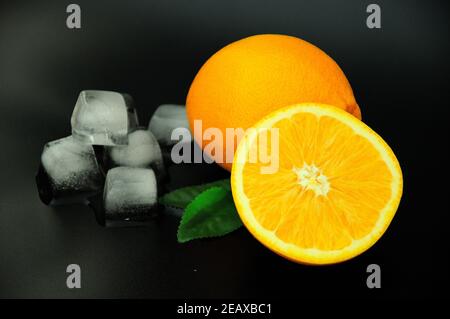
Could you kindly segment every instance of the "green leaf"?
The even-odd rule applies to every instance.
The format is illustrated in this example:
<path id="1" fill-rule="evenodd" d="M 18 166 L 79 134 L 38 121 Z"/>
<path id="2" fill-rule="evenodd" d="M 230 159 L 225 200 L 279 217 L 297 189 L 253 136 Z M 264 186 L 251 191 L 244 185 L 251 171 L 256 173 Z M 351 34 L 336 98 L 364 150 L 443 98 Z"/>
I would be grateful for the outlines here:
<path id="1" fill-rule="evenodd" d="M 231 190 L 229 178 L 223 180 L 219 180 L 211 183 L 203 184 L 181 188 L 164 195 L 159 200 L 160 203 L 164 205 L 183 209 L 201 193 L 206 190 L 210 188 L 215 186 L 222 187 L 227 190 Z"/>
<path id="2" fill-rule="evenodd" d="M 180 243 L 184 243 L 193 239 L 222 236 L 235 230 L 240 227 L 242 223 L 236 210 L 232 196 L 231 190 L 224 187 L 220 187 L 214 186 L 201 193 L 187 206 L 181 220 L 178 230 L 177 236 Z"/>

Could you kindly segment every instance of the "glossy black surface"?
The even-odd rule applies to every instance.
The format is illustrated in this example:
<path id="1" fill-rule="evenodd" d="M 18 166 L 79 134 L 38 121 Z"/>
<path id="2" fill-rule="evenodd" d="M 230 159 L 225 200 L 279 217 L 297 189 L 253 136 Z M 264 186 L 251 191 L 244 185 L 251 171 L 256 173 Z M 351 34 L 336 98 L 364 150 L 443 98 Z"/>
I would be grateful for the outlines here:
<path id="1" fill-rule="evenodd" d="M 448 214 L 449 62 L 448 5 L 443 1 L 376 1 L 382 8 L 382 30 L 368 30 L 365 25 L 367 1 L 236 1 L 137 1 L 76 1 L 82 7 L 82 30 L 70 30 L 65 27 L 67 1 L 9 1 L 0 4 L 0 269 L 0 297 L 242 297 L 355 298 L 438 297 L 449 284 Z M 211 54 L 232 41 L 257 33 L 282 33 L 301 37 L 317 45 L 334 58 L 349 78 L 366 123 L 378 132 L 393 148 L 402 166 L 404 177 L 404 194 L 398 213 L 382 239 L 366 253 L 346 263 L 324 267 L 309 267 L 292 263 L 272 253 L 261 245 L 243 228 L 224 238 L 197 241 L 181 245 L 176 242 L 177 218 L 172 216 L 158 219 L 147 228 L 103 228 L 98 225 L 91 210 L 82 206 L 50 208 L 40 202 L 34 179 L 43 145 L 48 141 L 67 136 L 70 131 L 70 116 L 79 92 L 84 89 L 105 89 L 131 93 L 142 123 L 147 123 L 156 106 L 162 103 L 183 103 L 191 81 L 202 64 Z M 213 165 L 187 165 L 175 168 L 171 188 L 224 178 L 228 173 Z M 370 290 L 366 287 L 366 266 L 372 263 L 380 264 L 382 271 L 382 289 Z M 80 264 L 82 271 L 82 289 L 69 290 L 66 286 L 66 266 L 72 263 Z"/>

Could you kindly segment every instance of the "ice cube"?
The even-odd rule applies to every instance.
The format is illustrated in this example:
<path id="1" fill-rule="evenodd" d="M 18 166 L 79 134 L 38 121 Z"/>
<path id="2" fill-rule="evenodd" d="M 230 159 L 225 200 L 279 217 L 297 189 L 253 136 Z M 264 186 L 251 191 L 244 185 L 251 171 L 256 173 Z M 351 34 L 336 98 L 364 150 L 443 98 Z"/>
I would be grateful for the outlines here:
<path id="1" fill-rule="evenodd" d="M 84 143 L 96 145 L 126 145 L 128 142 L 127 134 L 138 125 L 138 121 L 136 112 L 132 104 L 132 99 L 130 95 L 109 91 L 88 90 L 80 92 L 71 118 L 72 132 L 73 136 Z"/>
<path id="2" fill-rule="evenodd" d="M 109 156 L 111 162 L 111 166 L 117 166 L 138 167 L 143 168 L 150 167 L 154 170 L 158 178 L 164 176 L 164 167 L 161 149 L 156 139 L 152 133 L 146 129 L 138 129 L 128 135 L 128 145 L 124 146 L 115 146 L 107 148 Z"/>
<path id="3" fill-rule="evenodd" d="M 153 218 L 157 213 L 157 185 L 154 170 L 146 168 L 116 167 L 108 171 L 105 184 L 103 198 L 103 217 L 104 221 L 107 226 L 114 226 L 143 224 Z"/>
<path id="4" fill-rule="evenodd" d="M 69 203 L 76 203 L 81 202 L 86 203 L 86 198 L 97 192 L 101 192 L 103 186 L 104 176 L 102 171 L 97 161 L 96 153 L 91 145 L 84 144 L 70 136 L 46 144 L 41 155 L 41 162 L 36 180 L 40 197 L 45 204 L 50 204 L 55 205 Z"/>
<path id="5" fill-rule="evenodd" d="M 149 124 L 149 129 L 155 136 L 158 141 L 164 146 L 168 146 L 176 144 L 179 141 L 173 140 L 171 138 L 172 131 L 176 128 L 185 128 L 189 130 L 189 125 L 186 114 L 186 109 L 184 105 L 167 104 L 163 104 L 158 107 L 152 117 Z"/>

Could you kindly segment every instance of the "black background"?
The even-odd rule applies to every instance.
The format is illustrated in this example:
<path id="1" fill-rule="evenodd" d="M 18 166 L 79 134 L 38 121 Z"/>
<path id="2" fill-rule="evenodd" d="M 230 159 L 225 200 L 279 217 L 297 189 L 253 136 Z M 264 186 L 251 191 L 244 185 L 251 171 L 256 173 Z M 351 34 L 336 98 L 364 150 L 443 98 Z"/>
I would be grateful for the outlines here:
<path id="1" fill-rule="evenodd" d="M 358 298 L 442 297 L 449 282 L 448 214 L 449 150 L 448 92 L 449 68 L 449 40 L 448 6 L 442 1 L 375 1 L 382 7 L 382 29 L 370 30 L 365 25 L 367 1 L 197 1 L 161 1 L 77 1 L 82 11 L 82 30 L 69 30 L 65 25 L 67 1 L 29 2 L 11 1 L 0 4 L 0 297 L 76 297 L 225 298 L 229 297 Z M 389 229 L 378 243 L 363 255 L 339 265 L 320 267 L 309 267 L 292 263 L 279 257 L 263 247 L 244 228 L 220 239 L 196 241 L 181 245 L 176 242 L 177 218 L 167 217 L 147 228 L 107 229 L 97 225 L 92 212 L 86 207 L 49 208 L 39 202 L 34 180 L 42 147 L 48 141 L 70 134 L 70 116 L 79 91 L 83 89 L 103 89 L 129 92 L 135 99 L 142 124 L 146 124 L 157 105 L 163 103 L 184 103 L 190 83 L 203 62 L 218 49 L 235 40 L 258 33 L 279 33 L 297 36 L 316 44 L 335 59 L 349 78 L 366 123 L 378 132 L 393 148 L 402 166 L 404 177 L 404 193 L 400 207 Z M 190 185 L 227 176 L 226 172 L 212 164 L 179 169 L 178 185 Z M 82 271 L 82 289 L 69 290 L 66 286 L 66 266 L 72 263 L 80 264 Z M 366 287 L 366 266 L 372 263 L 380 264 L 382 271 L 382 288 L 371 290 Z"/>

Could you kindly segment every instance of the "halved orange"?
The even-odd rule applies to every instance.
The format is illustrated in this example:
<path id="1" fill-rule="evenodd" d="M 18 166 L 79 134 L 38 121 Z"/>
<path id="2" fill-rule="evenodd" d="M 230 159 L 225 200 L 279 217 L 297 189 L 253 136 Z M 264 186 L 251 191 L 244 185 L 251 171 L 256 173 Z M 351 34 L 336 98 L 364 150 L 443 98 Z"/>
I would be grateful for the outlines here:
<path id="1" fill-rule="evenodd" d="M 242 221 L 253 236 L 274 252 L 293 261 L 309 264 L 328 264 L 341 262 L 354 257 L 368 249 L 383 235 L 394 216 L 400 201 L 403 185 L 401 168 L 392 150 L 382 138 L 364 123 L 339 108 L 327 105 L 307 103 L 295 105 L 275 111 L 257 123 L 240 142 L 234 157 L 231 180 L 234 201 Z M 278 160 L 277 169 L 270 171 L 267 159 L 251 155 L 265 153 L 274 161 Z M 270 154 L 271 149 L 277 150 L 273 143 L 278 143 L 278 153 Z M 272 139 L 277 134 L 278 139 Z"/>

